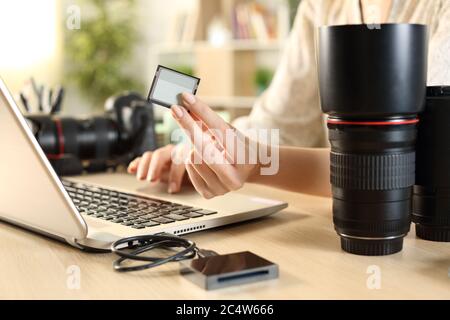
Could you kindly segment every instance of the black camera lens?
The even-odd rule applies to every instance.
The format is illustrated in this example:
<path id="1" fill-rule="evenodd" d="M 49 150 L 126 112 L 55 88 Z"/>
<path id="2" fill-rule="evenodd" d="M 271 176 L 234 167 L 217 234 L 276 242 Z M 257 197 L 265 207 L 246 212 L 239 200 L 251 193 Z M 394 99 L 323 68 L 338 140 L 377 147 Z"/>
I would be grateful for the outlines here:
<path id="1" fill-rule="evenodd" d="M 418 237 L 428 240 L 450 242 L 450 138 L 450 87 L 428 87 L 426 105 L 424 112 L 420 114 L 420 122 L 418 126 L 417 153 L 416 185 L 414 186 L 413 205 L 413 221 L 416 225 L 416 233 Z"/>
<path id="2" fill-rule="evenodd" d="M 417 115 L 424 107 L 426 88 L 427 50 L 427 26 L 410 24 L 382 24 L 380 29 L 370 29 L 365 25 L 330 26 L 320 28 L 318 59 L 321 104 L 324 112 L 328 114 L 329 137 L 331 145 L 331 180 L 333 195 L 333 219 L 336 231 L 340 235 L 342 249 L 353 254 L 366 255 L 384 255 L 396 253 L 402 249 L 404 236 L 410 231 L 412 190 L 415 178 L 415 152 Z"/>
<path id="3" fill-rule="evenodd" d="M 116 124 L 113 120 L 106 117 L 94 117 L 90 119 L 81 120 L 70 118 L 53 118 L 46 116 L 29 116 L 28 119 L 38 128 L 36 136 L 43 150 L 50 159 L 57 159 L 65 154 L 70 154 L 77 155 L 81 160 L 100 159 L 107 159 L 119 153 L 118 145 L 120 134 Z"/>

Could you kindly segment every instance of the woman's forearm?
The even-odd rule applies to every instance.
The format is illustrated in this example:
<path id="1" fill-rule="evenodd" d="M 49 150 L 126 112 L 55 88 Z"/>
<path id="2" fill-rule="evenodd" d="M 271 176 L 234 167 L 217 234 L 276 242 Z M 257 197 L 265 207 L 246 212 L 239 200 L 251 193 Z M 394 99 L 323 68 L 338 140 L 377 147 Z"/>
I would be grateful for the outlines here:
<path id="1" fill-rule="evenodd" d="M 278 172 L 273 175 L 262 175 L 260 170 L 252 176 L 249 182 L 267 185 L 286 190 L 295 192 L 328 197 L 331 196 L 330 173 L 329 149 L 322 148 L 318 149 L 308 148 L 284 147 L 279 147 L 279 161 Z"/>

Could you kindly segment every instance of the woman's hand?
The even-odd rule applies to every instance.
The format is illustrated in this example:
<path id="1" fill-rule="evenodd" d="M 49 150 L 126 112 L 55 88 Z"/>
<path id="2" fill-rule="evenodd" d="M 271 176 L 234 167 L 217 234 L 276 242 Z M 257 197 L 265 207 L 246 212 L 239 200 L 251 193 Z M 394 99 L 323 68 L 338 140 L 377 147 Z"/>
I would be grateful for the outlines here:
<path id="1" fill-rule="evenodd" d="M 205 104 L 190 94 L 183 94 L 182 99 L 183 106 L 171 106 L 173 116 L 192 142 L 192 146 L 185 144 L 169 145 L 152 152 L 148 152 L 131 162 L 128 169 L 131 174 L 136 174 L 138 179 L 152 181 L 169 181 L 169 193 L 179 192 L 186 170 L 192 183 L 198 192 L 207 199 L 241 188 L 245 182 L 252 182 L 296 192 L 329 197 L 331 193 L 329 178 L 330 174 L 329 149 L 315 149 L 271 146 L 270 153 L 260 159 L 260 152 L 269 147 L 249 139 L 223 120 Z M 270 165 L 275 164 L 276 170 L 264 171 Z M 266 156 L 272 158 L 268 162 Z"/>
<path id="2" fill-rule="evenodd" d="M 175 105 L 171 107 L 172 115 L 190 139 L 192 143 L 192 148 L 189 153 L 185 166 L 191 181 L 197 191 L 204 197 L 208 199 L 242 188 L 243 184 L 258 173 L 259 165 L 257 160 L 254 164 L 245 163 L 249 154 L 253 152 L 257 154 L 258 144 L 253 142 L 251 149 L 249 139 L 243 135 L 227 123 L 204 103 L 191 94 L 185 92 L 182 96 L 183 107 Z M 243 161 L 238 155 L 238 148 L 244 153 Z"/>
<path id="3" fill-rule="evenodd" d="M 137 179 L 152 182 L 162 181 L 168 183 L 168 193 L 176 193 L 180 191 L 186 169 L 184 163 L 185 158 L 188 156 L 189 150 L 186 145 L 180 144 L 176 146 L 171 144 L 151 152 L 151 151 L 145 153 L 131 162 L 128 167 L 128 173 L 136 175 Z"/>

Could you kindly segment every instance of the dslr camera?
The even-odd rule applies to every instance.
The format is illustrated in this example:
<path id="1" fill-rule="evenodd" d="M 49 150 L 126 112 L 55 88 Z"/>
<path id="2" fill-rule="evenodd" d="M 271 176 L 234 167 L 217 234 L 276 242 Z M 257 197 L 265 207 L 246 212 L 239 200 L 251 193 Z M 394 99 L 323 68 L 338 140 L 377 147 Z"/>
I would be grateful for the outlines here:
<path id="1" fill-rule="evenodd" d="M 110 98 L 105 102 L 105 114 L 83 119 L 45 115 L 27 115 L 27 120 L 35 136 L 58 175 L 68 176 L 73 175 L 78 175 L 84 172 L 101 172 L 116 168 L 121 165 L 125 165 L 137 156 L 148 150 L 153 150 L 157 148 L 154 127 L 154 118 L 152 105 L 138 93 L 127 92 Z"/>

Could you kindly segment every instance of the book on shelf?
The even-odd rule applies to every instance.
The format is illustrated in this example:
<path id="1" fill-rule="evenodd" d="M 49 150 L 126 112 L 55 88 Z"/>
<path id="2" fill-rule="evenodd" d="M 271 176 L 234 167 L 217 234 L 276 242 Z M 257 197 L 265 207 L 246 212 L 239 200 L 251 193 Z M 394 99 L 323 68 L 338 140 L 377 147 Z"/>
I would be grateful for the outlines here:
<path id="1" fill-rule="evenodd" d="M 196 40 L 197 25 L 199 21 L 199 13 L 198 6 L 194 6 L 194 7 L 190 9 L 180 10 L 174 13 L 174 16 L 169 26 L 169 30 L 166 38 L 166 42 L 171 43 L 190 43 Z"/>
<path id="2" fill-rule="evenodd" d="M 236 3 L 232 11 L 232 31 L 234 39 L 254 39 L 262 41 L 281 39 L 286 38 L 289 31 L 289 11 L 286 5 L 280 4 L 275 7 L 270 7 L 259 2 L 253 1 L 246 2 L 240 2 Z"/>
<path id="3" fill-rule="evenodd" d="M 221 5 L 221 1 L 215 0 L 198 0 L 193 7 L 180 9 L 174 13 L 174 17 L 171 21 L 167 38 L 167 42 L 172 43 L 188 43 L 196 41 L 207 41 L 208 30 L 214 21 L 221 20 L 229 31 L 233 40 L 257 40 L 263 42 L 274 40 L 281 40 L 287 38 L 290 26 L 289 17 L 289 7 L 287 2 L 278 1 L 274 4 L 273 2 L 252 0 L 238 0 L 230 2 L 230 6 L 226 7 Z"/>

